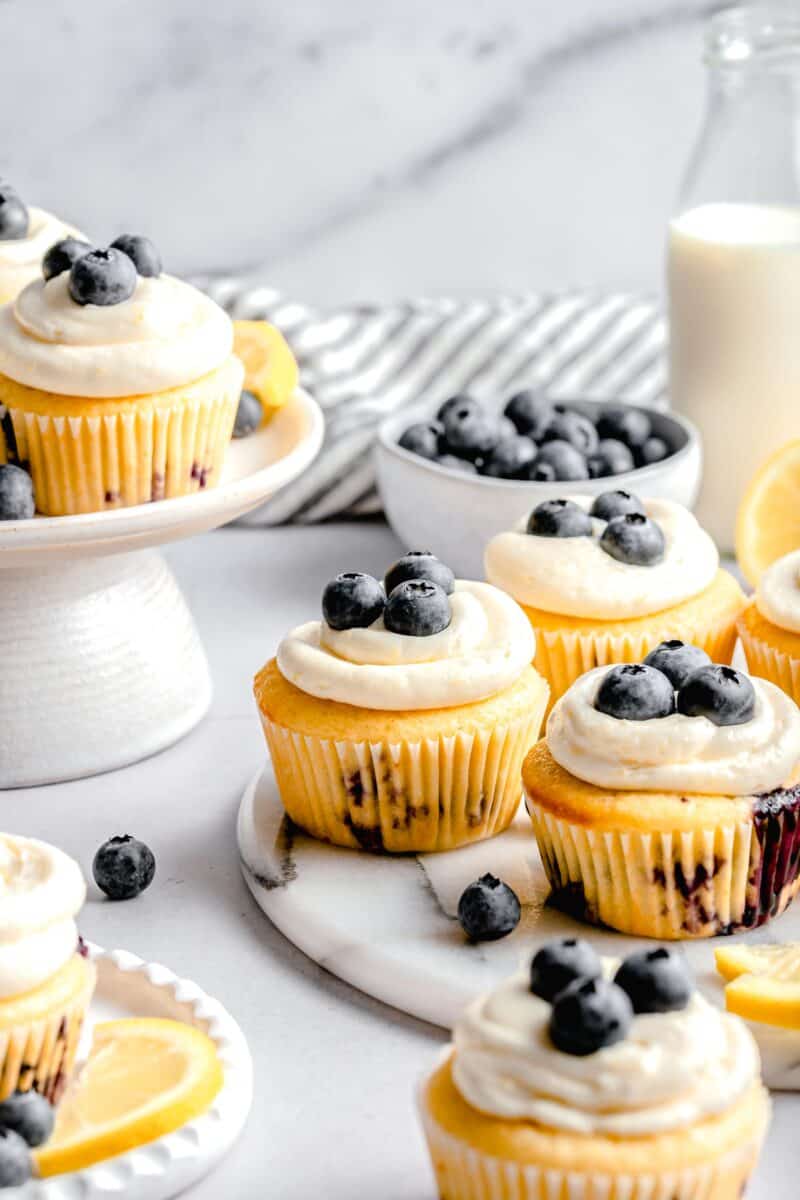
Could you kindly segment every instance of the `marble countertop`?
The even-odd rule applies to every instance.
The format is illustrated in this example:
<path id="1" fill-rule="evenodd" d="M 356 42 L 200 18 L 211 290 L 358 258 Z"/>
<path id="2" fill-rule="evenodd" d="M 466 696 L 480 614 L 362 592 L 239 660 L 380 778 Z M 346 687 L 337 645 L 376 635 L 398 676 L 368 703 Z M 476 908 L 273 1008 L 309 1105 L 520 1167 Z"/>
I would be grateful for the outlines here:
<path id="1" fill-rule="evenodd" d="M 317 605 L 320 580 L 334 575 L 344 560 L 379 573 L 400 550 L 397 540 L 381 522 L 264 531 L 231 529 L 171 547 L 167 554 L 193 609 L 209 654 L 217 691 L 211 714 L 188 738 L 162 755 L 120 772 L 55 787 L 1 793 L 5 828 L 54 840 L 75 856 L 88 873 L 95 848 L 111 834 L 130 831 L 153 845 L 159 868 L 152 888 L 133 903 L 112 905 L 92 890 L 81 920 L 83 933 L 107 947 L 122 946 L 194 978 L 230 1008 L 247 1034 L 256 1064 L 256 1100 L 244 1137 L 218 1173 L 192 1191 L 192 1200 L 217 1200 L 222 1182 L 227 1200 L 250 1200 L 257 1193 L 292 1200 L 323 1196 L 327 1200 L 434 1200 L 434 1190 L 413 1107 L 413 1085 L 432 1062 L 442 1041 L 441 1033 L 370 1000 L 317 967 L 287 943 L 260 913 L 241 879 L 233 834 L 240 793 L 266 753 L 249 693 L 252 671 L 272 652 L 283 630 Z M 773 1200 L 787 1196 L 796 1172 L 796 1130 L 800 1114 L 800 1096 L 777 1097 L 771 1135 L 748 1200 Z"/>

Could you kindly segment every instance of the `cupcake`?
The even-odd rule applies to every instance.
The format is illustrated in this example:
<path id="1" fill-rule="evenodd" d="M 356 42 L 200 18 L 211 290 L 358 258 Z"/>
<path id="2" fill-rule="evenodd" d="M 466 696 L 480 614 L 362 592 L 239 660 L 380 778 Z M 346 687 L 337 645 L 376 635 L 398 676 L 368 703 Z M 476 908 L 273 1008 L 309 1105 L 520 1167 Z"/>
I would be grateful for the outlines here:
<path id="1" fill-rule="evenodd" d="M 366 574 L 344 573 L 327 585 L 322 600 L 323 619 L 298 626 L 281 643 L 277 654 L 255 677 L 255 694 L 282 801 L 290 818 L 314 837 L 340 845 L 374 851 L 409 852 L 447 849 L 495 835 L 507 827 L 520 805 L 519 774 L 523 757 L 538 736 L 547 701 L 548 685 L 530 665 L 535 647 L 531 627 L 513 599 L 487 584 L 453 579 L 452 571 L 431 555 L 411 553 L 388 570 L 384 585 Z"/>
<path id="2" fill-rule="evenodd" d="M 583 673 L 597 666 L 621 662 L 638 662 L 664 639 L 679 639 L 704 647 L 715 662 L 730 662 L 736 638 L 735 621 L 746 600 L 736 580 L 719 567 L 719 555 L 711 538 L 684 507 L 666 500 L 641 500 L 625 491 L 612 491 L 595 498 L 580 496 L 543 502 L 515 530 L 498 534 L 488 544 L 485 554 L 486 579 L 515 597 L 527 615 L 538 639 L 535 664 L 551 685 L 551 704 Z"/>
<path id="3" fill-rule="evenodd" d="M 217 484 L 238 406 L 244 367 L 232 352 L 233 330 L 229 317 L 209 298 L 186 283 L 162 273 L 159 255 L 148 239 L 124 234 L 109 249 L 90 251 L 76 241 L 62 242 L 44 258 L 44 277 L 24 288 L 15 301 L 0 308 L 0 401 L 7 413 L 4 425 L 7 458 L 30 468 L 39 512 L 49 515 L 91 512 L 185 495 Z"/>
<path id="4" fill-rule="evenodd" d="M 0 183 L 0 304 L 13 300 L 25 286 L 39 277 L 43 257 L 54 244 L 66 238 L 82 239 L 82 234 L 45 210 L 26 206 L 14 189 L 7 184 Z"/>
<path id="5" fill-rule="evenodd" d="M 63 852 L 43 842 L 0 833 L 0 1078 L 0 1102 L 16 1091 L 36 1090 L 56 1104 L 72 1073 L 84 1017 L 94 989 L 95 971 L 80 943 L 75 918 L 85 900 L 85 885 L 79 866 Z"/>
<path id="6" fill-rule="evenodd" d="M 522 770 L 528 809 L 556 904 L 582 919 L 632 934 L 671 939 L 704 937 L 755 928 L 785 910 L 800 887 L 800 709 L 774 684 L 710 662 L 701 649 L 669 641 L 650 654 L 644 664 L 599 668 L 585 674 L 557 702 L 549 718 L 545 738 L 529 753 Z"/>
<path id="7" fill-rule="evenodd" d="M 769 1097 L 761 1083 L 757 1048 L 742 1020 L 713 1008 L 694 988 L 680 956 L 664 948 L 636 954 L 621 963 L 599 958 L 588 944 L 572 939 L 543 946 L 530 966 L 472 1004 L 455 1024 L 452 1043 L 438 1068 L 420 1091 L 421 1116 L 441 1200 L 692 1200 L 739 1200 L 756 1163 L 769 1120 Z"/>
<path id="8" fill-rule="evenodd" d="M 796 702 L 800 702 L 800 549 L 785 555 L 772 564 L 760 578 L 755 596 L 741 614 L 738 623 L 738 631 L 750 671 L 775 683 Z"/>

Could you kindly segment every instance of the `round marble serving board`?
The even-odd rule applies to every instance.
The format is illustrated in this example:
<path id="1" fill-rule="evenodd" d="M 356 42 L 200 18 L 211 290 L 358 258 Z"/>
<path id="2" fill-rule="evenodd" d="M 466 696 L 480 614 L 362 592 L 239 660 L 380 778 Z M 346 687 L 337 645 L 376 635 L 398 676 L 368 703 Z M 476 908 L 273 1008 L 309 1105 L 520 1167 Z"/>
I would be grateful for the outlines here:
<path id="1" fill-rule="evenodd" d="M 377 855 L 335 847 L 306 836 L 285 817 L 270 764 L 266 765 L 246 789 L 239 812 L 238 838 L 243 874 L 256 902 L 283 934 L 317 963 L 368 994 L 407 1013 L 447 1029 L 467 1003 L 529 959 L 540 943 L 558 936 L 584 935 L 605 955 L 622 956 L 646 941 L 582 924 L 547 904 L 549 888 L 524 806 L 508 831 L 494 839 L 450 852 L 401 856 Z M 473 945 L 466 941 L 456 916 L 459 897 L 467 884 L 488 871 L 512 885 L 523 906 L 522 920 L 516 930 L 502 941 Z M 681 943 L 700 987 L 714 1002 L 723 1005 L 722 985 L 714 971 L 713 939 Z M 800 940 L 800 902 L 769 927 L 743 936 L 754 941 Z M 793 1055 L 792 1087 L 800 1087 L 800 1034 L 795 1045 L 778 1047 L 781 1064 Z"/>

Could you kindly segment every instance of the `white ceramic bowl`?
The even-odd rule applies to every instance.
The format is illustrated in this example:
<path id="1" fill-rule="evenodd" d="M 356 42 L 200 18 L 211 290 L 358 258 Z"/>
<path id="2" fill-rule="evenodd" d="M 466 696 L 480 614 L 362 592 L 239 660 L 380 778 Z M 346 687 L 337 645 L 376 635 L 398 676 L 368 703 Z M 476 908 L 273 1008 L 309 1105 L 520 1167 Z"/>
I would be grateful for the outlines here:
<path id="1" fill-rule="evenodd" d="M 594 495 L 621 487 L 645 498 L 669 498 L 691 508 L 696 500 L 702 472 L 701 438 L 695 427 L 682 416 L 644 408 L 652 420 L 654 434 L 664 439 L 674 452 L 662 462 L 609 478 L 564 482 L 508 481 L 450 470 L 399 447 L 398 439 L 411 423 L 432 419 L 436 409 L 422 403 L 387 419 L 380 427 L 376 449 L 377 482 L 388 521 L 407 549 L 426 549 L 443 559 L 461 578 L 484 578 L 483 553 L 486 543 L 498 532 L 509 529 L 542 500 L 578 493 Z M 558 399 L 560 403 L 590 415 L 603 408 L 625 406 L 618 403 Z"/>

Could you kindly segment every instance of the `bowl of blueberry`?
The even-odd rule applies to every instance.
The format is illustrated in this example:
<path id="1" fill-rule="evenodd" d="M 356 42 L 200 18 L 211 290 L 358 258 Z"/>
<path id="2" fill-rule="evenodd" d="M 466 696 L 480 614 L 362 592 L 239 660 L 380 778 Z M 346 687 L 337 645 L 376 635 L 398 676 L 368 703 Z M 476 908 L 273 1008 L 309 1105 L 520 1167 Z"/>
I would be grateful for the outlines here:
<path id="1" fill-rule="evenodd" d="M 387 419 L 380 427 L 376 451 L 378 484 L 388 521 L 405 545 L 422 545 L 447 562 L 463 577 L 483 577 L 483 548 L 493 535 L 510 527 L 540 502 L 572 492 L 598 495 L 614 486 L 648 498 L 667 498 L 691 508 L 699 490 L 702 465 L 700 437 L 693 425 L 681 416 L 629 404 L 582 400 L 556 400 L 532 388 L 511 396 L 483 400 L 467 395 L 454 395 L 436 408 L 423 403 Z"/>

